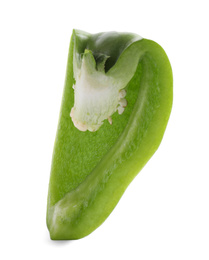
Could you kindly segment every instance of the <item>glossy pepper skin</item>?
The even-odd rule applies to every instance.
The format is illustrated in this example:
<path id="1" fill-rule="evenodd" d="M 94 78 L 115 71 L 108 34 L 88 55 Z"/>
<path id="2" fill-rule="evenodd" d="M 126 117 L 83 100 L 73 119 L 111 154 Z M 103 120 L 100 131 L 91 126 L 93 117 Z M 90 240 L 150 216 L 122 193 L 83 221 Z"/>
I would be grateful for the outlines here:
<path id="1" fill-rule="evenodd" d="M 160 144 L 171 112 L 173 93 L 173 81 L 170 63 L 163 49 L 156 43 L 150 40 L 144 39 L 134 34 L 113 32 L 96 34 L 92 35 L 78 30 L 74 30 L 71 38 L 65 84 L 57 132 L 54 147 L 49 186 L 47 212 L 47 224 L 52 240 L 64 240 L 78 239 L 86 236 L 102 224 L 112 211 L 120 199 L 127 187 L 155 152 Z M 120 82 L 120 86 L 126 94 L 125 98 L 127 102 L 126 106 L 121 114 L 116 111 L 109 117 L 98 124 L 94 129 L 90 127 L 96 124 L 90 120 L 81 131 L 75 125 L 74 121 L 81 119 L 73 119 L 72 110 L 78 98 L 75 95 L 77 85 L 75 77 L 82 74 L 82 65 L 86 58 L 87 68 L 87 74 L 90 73 L 92 77 L 101 69 L 103 74 L 99 74 L 98 78 L 108 75 L 113 85 L 111 88 L 115 86 Z M 88 107 L 81 107 L 81 111 L 89 110 Z M 90 92 L 94 92 L 89 84 Z M 91 120 L 96 120 L 93 115 Z M 94 78 L 89 80 L 90 84 Z"/>

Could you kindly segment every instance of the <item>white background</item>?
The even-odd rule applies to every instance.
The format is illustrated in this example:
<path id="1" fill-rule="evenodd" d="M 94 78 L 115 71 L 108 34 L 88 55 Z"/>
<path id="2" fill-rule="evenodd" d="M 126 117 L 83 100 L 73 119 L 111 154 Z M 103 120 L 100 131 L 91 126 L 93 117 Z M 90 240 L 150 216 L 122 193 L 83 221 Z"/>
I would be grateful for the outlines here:
<path id="1" fill-rule="evenodd" d="M 112 0 L 98 1 L 60 1 L 5 1 L 0 1 L 0 157 L 0 196 L 1 200 L 0 229 L 0 259 L 79 259 L 134 259 L 149 260 L 153 259 L 204 260 L 209 259 L 209 134 L 208 118 L 209 106 L 208 102 L 209 94 L 209 42 L 208 31 L 209 23 L 207 1 L 176 1 L 145 0 L 141 1 L 116 1 Z M 128 188 L 117 207 L 103 225 L 87 237 L 76 241 L 51 241 L 45 223 L 47 194 L 51 159 L 63 89 L 70 37 L 73 27 L 93 33 L 111 30 L 133 32 L 157 42 L 164 48 L 172 64 L 174 79 L 174 100 L 172 112 L 167 129 L 160 147 L 156 153 Z"/>

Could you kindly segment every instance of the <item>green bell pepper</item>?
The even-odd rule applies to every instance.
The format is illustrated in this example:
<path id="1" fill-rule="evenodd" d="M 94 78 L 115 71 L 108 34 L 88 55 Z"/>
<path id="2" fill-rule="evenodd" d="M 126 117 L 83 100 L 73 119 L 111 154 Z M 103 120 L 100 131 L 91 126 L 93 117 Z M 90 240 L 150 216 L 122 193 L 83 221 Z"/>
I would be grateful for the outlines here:
<path id="1" fill-rule="evenodd" d="M 112 32 L 92 34 L 77 30 L 73 30 L 69 52 L 65 84 L 57 132 L 54 146 L 49 187 L 47 209 L 47 224 L 51 239 L 57 240 L 68 239 L 78 239 L 88 235 L 104 222 L 117 204 L 127 187 L 151 157 L 157 149 L 161 141 L 171 112 L 173 92 L 173 83 L 171 66 L 163 49 L 156 43 L 131 33 L 122 33 Z"/>

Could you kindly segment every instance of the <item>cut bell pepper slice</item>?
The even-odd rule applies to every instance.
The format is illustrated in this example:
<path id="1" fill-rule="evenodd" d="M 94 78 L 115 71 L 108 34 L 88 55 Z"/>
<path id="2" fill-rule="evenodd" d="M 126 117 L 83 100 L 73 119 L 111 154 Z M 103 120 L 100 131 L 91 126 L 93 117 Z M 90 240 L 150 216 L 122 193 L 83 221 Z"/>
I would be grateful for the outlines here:
<path id="1" fill-rule="evenodd" d="M 136 34 L 111 32 L 105 33 L 91 34 L 78 30 L 73 30 L 69 52 L 65 84 L 57 132 L 54 147 L 49 185 L 47 209 L 47 224 L 51 239 L 58 240 L 69 239 L 78 239 L 88 235 L 101 225 L 113 210 L 130 183 L 148 161 L 158 148 L 163 137 L 171 111 L 173 95 L 173 82 L 171 65 L 165 52 L 158 44 L 150 40 L 144 39 Z"/>

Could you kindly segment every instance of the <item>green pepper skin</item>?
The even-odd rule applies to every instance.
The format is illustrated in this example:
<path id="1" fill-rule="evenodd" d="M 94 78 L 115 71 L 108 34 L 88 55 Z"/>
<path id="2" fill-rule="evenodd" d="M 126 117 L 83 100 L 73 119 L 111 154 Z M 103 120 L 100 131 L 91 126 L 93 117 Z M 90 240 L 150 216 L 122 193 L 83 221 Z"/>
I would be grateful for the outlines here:
<path id="1" fill-rule="evenodd" d="M 87 236 L 103 223 L 117 204 L 127 187 L 159 147 L 165 131 L 172 107 L 173 91 L 173 81 L 170 63 L 163 49 L 156 43 L 150 40 L 142 39 L 136 35 L 111 33 L 91 35 L 74 29 L 70 45 L 65 84 L 57 133 L 55 141 L 49 187 L 47 211 L 47 224 L 52 240 L 68 240 L 77 239 Z M 114 73 L 114 66 L 119 68 L 122 74 L 118 73 L 118 77 L 124 77 L 123 66 L 133 70 L 133 75 L 126 86 L 128 106 L 122 115 L 112 114 L 113 124 L 105 122 L 97 132 L 82 132 L 75 128 L 69 115 L 74 103 L 74 91 L 72 87 L 75 81 L 73 75 L 73 65 L 76 54 L 82 54 L 86 49 L 92 50 L 96 61 L 96 55 L 101 53 L 111 57 L 105 68 L 106 73 Z"/>

